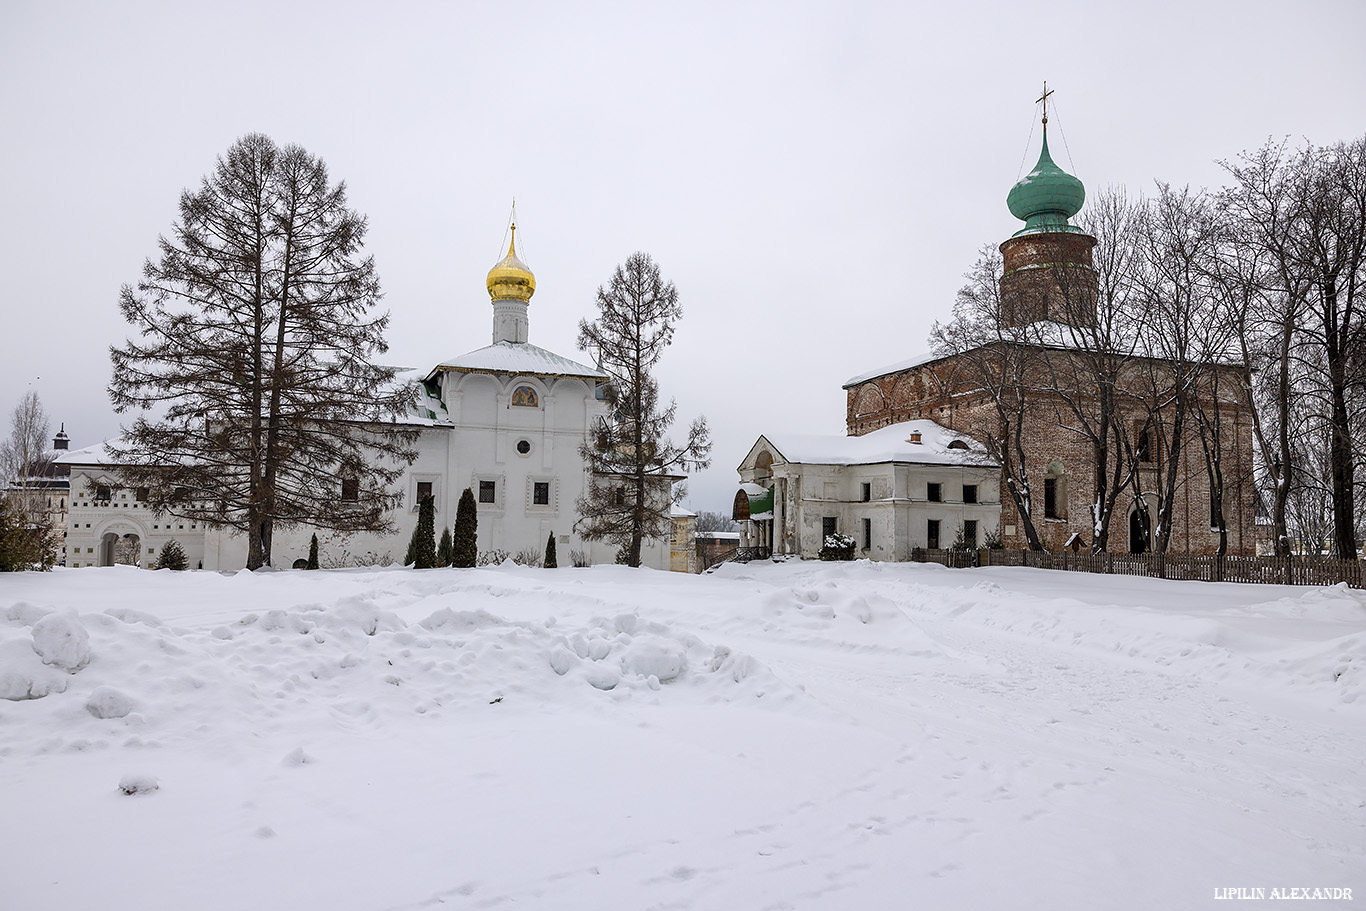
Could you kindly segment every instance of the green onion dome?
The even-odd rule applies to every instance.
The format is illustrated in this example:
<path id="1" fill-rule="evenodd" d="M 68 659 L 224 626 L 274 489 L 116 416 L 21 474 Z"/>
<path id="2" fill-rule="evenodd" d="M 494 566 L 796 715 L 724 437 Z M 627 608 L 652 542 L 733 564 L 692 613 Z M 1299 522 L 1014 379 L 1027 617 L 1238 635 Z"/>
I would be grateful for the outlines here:
<path id="1" fill-rule="evenodd" d="M 1049 154 L 1045 127 L 1040 158 L 1032 171 L 1016 183 L 1008 193 L 1007 204 L 1011 214 L 1025 222 L 1025 227 L 1015 234 L 1054 232 L 1076 232 L 1080 230 L 1069 224 L 1067 220 L 1081 209 L 1085 200 L 1085 188 L 1080 180 L 1064 171 L 1054 163 Z"/>

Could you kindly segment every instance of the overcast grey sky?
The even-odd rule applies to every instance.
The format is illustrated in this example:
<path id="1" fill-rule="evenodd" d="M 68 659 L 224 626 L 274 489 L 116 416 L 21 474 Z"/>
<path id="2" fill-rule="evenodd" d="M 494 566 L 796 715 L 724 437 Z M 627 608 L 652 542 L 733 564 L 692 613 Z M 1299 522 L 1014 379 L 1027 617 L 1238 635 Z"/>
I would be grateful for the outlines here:
<path id="1" fill-rule="evenodd" d="M 1054 89 L 1053 156 L 1094 190 L 1111 183 L 1146 192 L 1155 179 L 1215 187 L 1223 180 L 1217 161 L 1281 136 L 1325 144 L 1366 133 L 1366 1 L 1202 2 L 584 4 L 580 3 L 0 3 L 0 247 L 5 319 L 0 375 L 0 414 L 33 387 L 79 448 L 119 432 L 106 398 L 109 344 L 126 337 L 115 300 L 175 218 L 177 200 L 239 135 L 258 130 L 322 156 L 371 225 L 366 249 L 375 256 L 392 316 L 389 362 L 421 367 L 489 343 L 491 316 L 484 275 L 501 256 L 510 201 L 516 196 L 523 253 L 537 277 L 529 340 L 572 357 L 578 319 L 593 315 L 594 291 L 633 250 L 649 251 L 679 288 L 685 318 L 657 373 L 683 421 L 704 412 L 715 434 L 714 466 L 691 482 L 691 508 L 729 510 L 738 463 L 761 431 L 843 432 L 845 378 L 925 350 L 930 324 L 945 317 L 978 248 L 1018 229 L 1003 201 L 1010 186 L 1037 155 L 1036 99 L 1043 79 Z"/>

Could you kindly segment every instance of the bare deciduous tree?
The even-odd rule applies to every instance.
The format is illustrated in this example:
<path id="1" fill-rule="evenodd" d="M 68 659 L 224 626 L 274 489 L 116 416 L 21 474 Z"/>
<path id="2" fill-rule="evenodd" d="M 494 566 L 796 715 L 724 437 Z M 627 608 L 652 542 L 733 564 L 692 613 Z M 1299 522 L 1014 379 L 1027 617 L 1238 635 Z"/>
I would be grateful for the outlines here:
<path id="1" fill-rule="evenodd" d="M 987 398 L 992 407 L 969 430 L 983 442 L 992 458 L 1001 465 L 1003 477 L 1030 550 L 1042 550 L 1033 514 L 1034 502 L 1023 435 L 1027 412 L 1034 402 L 1030 387 L 1031 363 L 1037 360 L 1038 350 L 1028 343 L 1028 329 L 1009 326 L 1000 295 L 1001 256 L 995 245 L 984 246 L 974 267 L 965 276 L 968 281 L 958 292 L 952 322 L 934 325 L 930 339 L 937 355 L 957 355 L 960 368 L 955 378 Z"/>
<path id="2" fill-rule="evenodd" d="M 695 522 L 695 529 L 698 533 L 738 531 L 739 523 L 732 519 L 729 514 L 717 511 L 702 511 L 697 514 Z"/>
<path id="3" fill-rule="evenodd" d="M 1123 418 L 1128 394 L 1124 385 L 1138 352 L 1139 338 L 1132 301 L 1138 253 L 1133 238 L 1136 228 L 1136 208 L 1121 190 L 1107 189 L 1093 197 L 1079 225 L 1097 241 L 1094 252 L 1096 285 L 1081 269 L 1059 270 L 1056 280 L 1066 321 L 1036 323 L 1029 328 L 1030 340 L 1041 349 L 1056 349 L 1057 355 L 1039 359 L 1059 427 L 1083 439 L 1090 448 L 1093 480 L 1090 508 L 1092 520 L 1092 552 L 1108 551 L 1110 531 L 1119 496 L 1131 483 L 1133 468 L 1132 442 Z"/>
<path id="4" fill-rule="evenodd" d="M 48 438 L 51 423 L 36 391 L 30 390 L 23 395 L 12 411 L 10 433 L 0 444 L 0 570 L 49 569 L 57 559 L 61 544 L 59 532 L 53 521 L 49 501 L 53 453 Z"/>
<path id="5" fill-rule="evenodd" d="M 1364 464 L 1358 435 L 1366 402 L 1366 359 L 1359 353 L 1366 344 L 1366 320 L 1362 296 L 1366 289 L 1366 139 L 1291 152 L 1285 143 L 1270 143 L 1225 165 L 1235 183 L 1223 197 L 1243 263 L 1255 262 L 1256 268 L 1233 273 L 1245 285 L 1250 273 L 1260 278 L 1259 296 L 1267 313 L 1247 332 L 1250 358 L 1264 365 L 1263 398 L 1272 406 L 1259 415 L 1256 431 L 1264 469 L 1273 481 L 1272 519 L 1277 531 L 1278 551 L 1284 550 L 1286 508 L 1298 476 L 1313 476 L 1294 463 L 1294 414 L 1307 414 L 1310 423 L 1325 423 L 1333 523 L 1332 550 L 1340 556 L 1353 556 L 1358 549 L 1356 472 Z"/>
<path id="6" fill-rule="evenodd" d="M 28 391 L 21 398 L 12 411 L 9 436 L 0 445 L 0 474 L 10 487 L 22 489 L 35 479 L 44 477 L 51 464 L 52 456 L 49 439 L 50 421 L 36 391 Z"/>

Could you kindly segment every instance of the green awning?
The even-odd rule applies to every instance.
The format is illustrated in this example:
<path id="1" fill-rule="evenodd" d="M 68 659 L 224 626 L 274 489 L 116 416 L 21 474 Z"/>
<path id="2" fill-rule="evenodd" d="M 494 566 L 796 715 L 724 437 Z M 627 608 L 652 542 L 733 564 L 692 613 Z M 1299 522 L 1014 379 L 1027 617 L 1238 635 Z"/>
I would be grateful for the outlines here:
<path id="1" fill-rule="evenodd" d="M 732 518 L 738 521 L 748 520 L 754 517 L 763 516 L 772 517 L 774 506 L 774 487 L 764 488 L 758 485 L 750 484 L 745 484 L 737 493 L 734 501 Z"/>

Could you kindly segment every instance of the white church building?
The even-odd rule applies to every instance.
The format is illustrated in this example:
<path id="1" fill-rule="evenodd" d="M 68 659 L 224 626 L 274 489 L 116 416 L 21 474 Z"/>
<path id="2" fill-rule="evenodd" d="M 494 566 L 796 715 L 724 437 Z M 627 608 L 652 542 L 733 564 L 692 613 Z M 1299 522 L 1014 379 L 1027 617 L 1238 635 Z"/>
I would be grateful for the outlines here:
<path id="1" fill-rule="evenodd" d="M 435 497 L 437 533 L 453 524 L 459 497 L 469 487 L 477 502 L 479 554 L 543 551 L 548 538 L 554 534 L 559 565 L 568 565 L 575 550 L 597 563 L 614 563 L 617 547 L 606 542 L 584 542 L 575 531 L 577 501 L 587 487 L 588 473 L 578 448 L 606 415 L 603 397 L 608 377 L 604 372 L 530 343 L 528 309 L 535 287 L 534 275 L 516 255 L 515 224 L 507 254 L 488 274 L 487 285 L 494 313 L 491 345 L 444 360 L 427 371 L 405 370 L 398 378 L 418 385 L 416 410 L 402 422 L 419 428 L 418 456 L 403 476 L 404 504 L 393 516 L 394 533 L 344 535 L 304 526 L 274 532 L 271 563 L 282 569 L 307 556 L 311 536 L 317 532 L 322 566 L 401 562 L 416 522 L 419 497 Z M 152 512 L 142 501 L 139 490 L 122 488 L 103 444 L 63 453 L 59 462 L 70 469 L 70 510 L 65 554 L 67 566 L 101 566 L 119 562 L 151 567 L 169 539 L 179 540 L 193 568 L 228 570 L 246 566 L 247 540 L 233 531 Z M 670 569 L 670 540 L 647 541 L 642 549 L 642 566 Z"/>

